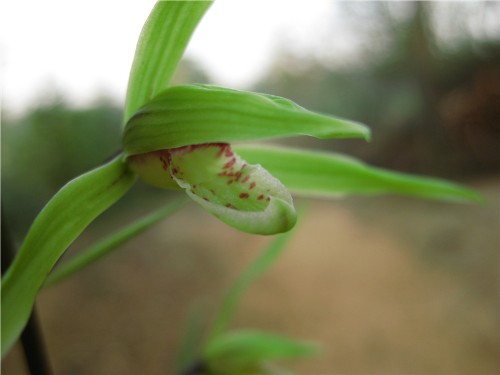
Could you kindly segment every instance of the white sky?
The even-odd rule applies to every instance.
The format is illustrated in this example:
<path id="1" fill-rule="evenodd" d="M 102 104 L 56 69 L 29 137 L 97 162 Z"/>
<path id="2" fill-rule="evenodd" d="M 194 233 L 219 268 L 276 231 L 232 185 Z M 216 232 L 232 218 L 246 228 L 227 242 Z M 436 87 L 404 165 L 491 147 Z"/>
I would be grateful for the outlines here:
<path id="1" fill-rule="evenodd" d="M 140 29 L 156 0 L 90 0 L 77 2 L 65 0 L 13 0 L 2 2 L 0 13 L 0 32 L 2 104 L 5 108 L 17 110 L 23 109 L 35 99 L 42 97 L 47 89 L 58 89 L 69 96 L 70 101 L 81 105 L 101 93 L 123 100 L 135 46 Z M 328 28 L 326 15 L 331 15 L 332 0 L 314 0 L 313 4 L 304 0 L 217 0 L 205 16 L 195 33 L 186 54 L 200 61 L 218 84 L 241 88 L 247 86 L 261 74 L 269 62 L 274 49 L 280 40 L 289 43 L 289 48 L 307 51 Z"/>

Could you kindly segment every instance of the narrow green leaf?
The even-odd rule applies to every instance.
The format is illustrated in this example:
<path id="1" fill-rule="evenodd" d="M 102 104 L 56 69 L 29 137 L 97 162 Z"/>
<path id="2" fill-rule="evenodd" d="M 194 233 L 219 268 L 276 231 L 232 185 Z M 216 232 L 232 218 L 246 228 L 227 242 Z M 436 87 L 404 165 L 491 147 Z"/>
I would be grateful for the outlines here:
<path id="1" fill-rule="evenodd" d="M 154 96 L 167 87 L 195 28 L 212 3 L 211 1 L 158 1 L 154 7 L 143 28 L 139 38 L 130 74 L 125 104 L 125 124 L 131 116 L 136 111 Z"/>
<path id="2" fill-rule="evenodd" d="M 89 265 L 100 259 L 152 226 L 171 215 L 184 205 L 188 199 L 182 199 L 173 202 L 110 235 L 101 241 L 83 250 L 76 256 L 55 269 L 47 278 L 44 284 L 44 288 L 50 286 L 63 280 Z"/>
<path id="3" fill-rule="evenodd" d="M 271 266 L 285 248 L 286 243 L 290 238 L 293 231 L 289 231 L 276 237 L 258 257 L 255 261 L 251 263 L 232 285 L 230 289 L 223 300 L 219 311 L 214 322 L 212 331 L 209 338 L 210 340 L 214 340 L 226 330 L 235 311 L 237 306 L 244 294 L 251 284 Z"/>
<path id="4" fill-rule="evenodd" d="M 195 144 L 263 139 L 290 136 L 305 135 L 321 138 L 351 138 L 356 137 L 369 138 L 369 129 L 359 123 L 311 112 L 286 99 L 270 95 L 253 93 L 206 85 L 188 85 L 168 88 L 134 114 L 126 126 L 123 141 L 125 151 L 127 155 L 139 154 L 159 150 Z"/>
<path id="5" fill-rule="evenodd" d="M 455 201 L 482 201 L 480 195 L 470 189 L 439 179 L 414 176 L 373 167 L 353 158 L 338 154 L 308 151 L 286 148 L 245 145 L 234 147 L 240 155 L 250 162 L 255 163 L 261 163 L 269 172 L 275 176 L 294 194 L 311 197 L 332 197 L 350 194 L 362 194 L 369 195 L 385 193 L 394 193 L 425 198 Z"/>
<path id="6" fill-rule="evenodd" d="M 2 280 L 1 294 L 2 308 L 2 330 L 1 334 L 2 356 L 7 352 L 21 332 L 28 319 L 38 291 L 52 268 L 68 247 L 95 218 L 114 203 L 126 193 L 135 181 L 135 177 L 123 162 L 122 155 L 112 161 L 69 182 L 50 200 L 34 221 L 13 263 Z"/>
<path id="7" fill-rule="evenodd" d="M 244 374 L 246 369 L 257 367 L 264 361 L 277 359 L 296 358 L 306 356 L 313 354 L 319 350 L 317 346 L 310 343 L 299 342 L 282 336 L 259 331 L 247 330 L 229 332 L 208 343 L 210 344 L 205 348 L 204 358 L 210 370 L 218 374 Z"/>

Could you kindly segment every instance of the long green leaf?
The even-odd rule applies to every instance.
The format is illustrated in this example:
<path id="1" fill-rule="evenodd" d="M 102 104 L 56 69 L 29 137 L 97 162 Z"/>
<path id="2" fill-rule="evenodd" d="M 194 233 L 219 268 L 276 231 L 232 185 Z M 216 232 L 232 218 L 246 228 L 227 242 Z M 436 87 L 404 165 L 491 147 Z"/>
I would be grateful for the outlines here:
<path id="1" fill-rule="evenodd" d="M 144 26 L 139 38 L 130 74 L 125 104 L 125 121 L 142 106 L 153 97 L 167 87 L 194 30 L 204 14 L 213 2 L 209 1 L 158 1 L 154 7 Z"/>
<path id="2" fill-rule="evenodd" d="M 28 319 L 38 291 L 52 268 L 67 248 L 95 218 L 125 194 L 133 184 L 135 178 L 123 162 L 120 156 L 107 164 L 83 175 L 65 185 L 48 203 L 34 221 L 13 263 L 2 280 L 1 292 L 2 310 L 2 330 L 1 334 L 2 356 L 7 352 L 21 332 Z"/>
<path id="3" fill-rule="evenodd" d="M 131 155 L 195 144 L 263 139 L 290 136 L 305 135 L 321 138 L 351 138 L 356 137 L 369 138 L 369 130 L 363 124 L 311 112 L 286 99 L 270 95 L 234 90 L 215 86 L 201 85 L 187 85 L 168 88 L 139 110 L 127 123 L 124 134 L 123 143 L 126 154 Z"/>
<path id="4" fill-rule="evenodd" d="M 146 216 L 140 219 L 112 234 L 96 244 L 82 251 L 72 259 L 55 269 L 47 278 L 44 284 L 44 288 L 50 286 L 63 280 L 108 254 L 155 224 L 169 216 L 175 212 L 186 203 L 187 198 L 173 202 Z"/>
<path id="5" fill-rule="evenodd" d="M 255 373 L 248 371 L 253 368 L 257 368 L 263 362 L 269 360 L 301 357 L 313 354 L 318 350 L 317 346 L 310 343 L 299 342 L 279 335 L 263 332 L 251 330 L 243 330 L 230 332 L 220 336 L 211 342 L 205 349 L 204 358 L 208 366 L 212 373 L 223 374 L 238 374 Z"/>
<path id="6" fill-rule="evenodd" d="M 251 163 L 259 163 L 282 182 L 293 194 L 311 197 L 333 197 L 348 194 L 360 194 L 369 195 L 385 193 L 394 193 L 425 198 L 455 201 L 482 201 L 480 195 L 470 189 L 439 179 L 414 176 L 385 170 L 380 168 L 372 167 L 356 159 L 339 154 L 309 151 L 287 148 L 243 145 L 232 147 L 247 161 Z"/>

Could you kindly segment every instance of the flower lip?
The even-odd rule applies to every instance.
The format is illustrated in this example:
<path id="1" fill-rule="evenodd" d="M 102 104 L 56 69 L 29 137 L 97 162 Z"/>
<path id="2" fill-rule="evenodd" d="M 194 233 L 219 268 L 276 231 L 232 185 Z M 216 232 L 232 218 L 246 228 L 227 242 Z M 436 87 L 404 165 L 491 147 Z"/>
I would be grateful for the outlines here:
<path id="1" fill-rule="evenodd" d="M 131 156 L 127 159 L 132 169 L 148 183 L 159 187 L 182 189 L 196 202 L 223 221 L 232 226 L 251 233 L 272 234 L 288 230 L 296 221 L 292 197 L 284 185 L 258 164 L 254 165 L 249 164 L 233 151 L 229 143 L 215 142 L 214 143 L 198 144 L 162 150 Z"/>

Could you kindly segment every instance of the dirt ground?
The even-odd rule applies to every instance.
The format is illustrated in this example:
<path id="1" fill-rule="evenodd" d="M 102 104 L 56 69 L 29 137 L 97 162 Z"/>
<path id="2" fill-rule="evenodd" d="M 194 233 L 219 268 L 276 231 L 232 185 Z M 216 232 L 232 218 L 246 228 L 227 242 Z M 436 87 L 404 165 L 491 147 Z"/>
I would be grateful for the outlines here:
<path id="1" fill-rule="evenodd" d="M 452 204 L 395 197 L 355 198 L 339 201 L 312 201 L 285 252 L 273 267 L 251 287 L 235 317 L 233 327 L 265 329 L 322 344 L 323 350 L 318 356 L 283 364 L 297 373 L 306 375 L 347 374 L 491 375 L 500 373 L 500 320 L 499 279 L 500 179 L 491 179 L 471 184 L 490 200 L 484 205 Z M 38 308 L 55 375 L 109 375 L 170 374 L 188 312 L 196 307 L 208 319 L 215 313 L 218 302 L 231 282 L 268 242 L 268 238 L 243 234 L 224 225 L 194 206 L 189 206 L 129 243 L 122 249 L 70 279 L 43 292 L 38 299 Z M 16 347 L 3 362 L 3 375 L 26 375 L 20 350 Z M 94 235 L 90 233 L 80 241 L 80 246 L 91 241 Z"/>

